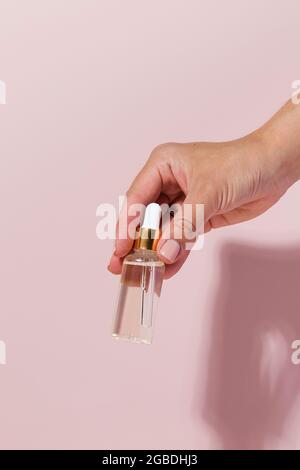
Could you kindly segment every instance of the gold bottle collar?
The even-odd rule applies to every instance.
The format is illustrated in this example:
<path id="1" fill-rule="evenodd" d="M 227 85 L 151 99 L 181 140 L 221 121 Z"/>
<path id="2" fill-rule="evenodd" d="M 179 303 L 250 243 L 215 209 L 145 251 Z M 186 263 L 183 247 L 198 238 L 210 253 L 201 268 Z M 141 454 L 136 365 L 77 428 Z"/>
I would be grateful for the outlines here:
<path id="1" fill-rule="evenodd" d="M 137 237 L 134 243 L 134 249 L 143 249 L 156 251 L 157 246 L 159 239 L 160 234 L 160 230 L 158 229 L 151 229 L 143 227 L 139 229 L 138 230 L 138 239 Z"/>

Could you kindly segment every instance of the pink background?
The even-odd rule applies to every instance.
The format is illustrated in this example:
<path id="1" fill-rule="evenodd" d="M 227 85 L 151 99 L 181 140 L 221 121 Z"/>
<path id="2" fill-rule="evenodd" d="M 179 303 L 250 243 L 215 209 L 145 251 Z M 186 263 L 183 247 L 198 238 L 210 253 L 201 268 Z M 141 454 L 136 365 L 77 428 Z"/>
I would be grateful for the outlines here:
<path id="1" fill-rule="evenodd" d="M 300 233 L 299 206 L 300 186 L 295 186 L 270 212 L 254 221 L 208 234 L 202 251 L 195 253 L 177 276 L 165 283 L 156 326 L 155 343 L 150 347 L 113 341 L 110 332 L 118 279 L 105 271 L 113 243 L 96 239 L 96 207 L 102 202 L 116 202 L 155 145 L 168 141 L 219 140 L 236 138 L 259 126 L 291 95 L 291 82 L 299 78 L 300 3 L 296 0 L 187 0 L 63 0 L 0 0 L 0 78 L 7 84 L 7 105 L 0 105 L 0 252 L 0 338 L 7 344 L 7 365 L 0 367 L 0 445 L 2 449 L 21 448 L 177 449 L 228 448 L 300 448 L 300 366 L 291 365 L 291 341 L 300 338 Z"/>

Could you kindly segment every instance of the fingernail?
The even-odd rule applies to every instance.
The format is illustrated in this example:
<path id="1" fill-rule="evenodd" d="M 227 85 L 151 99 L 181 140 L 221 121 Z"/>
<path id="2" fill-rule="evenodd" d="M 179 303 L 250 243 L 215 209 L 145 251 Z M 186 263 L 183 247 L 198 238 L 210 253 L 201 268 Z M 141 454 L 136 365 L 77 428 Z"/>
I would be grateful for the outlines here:
<path id="1" fill-rule="evenodd" d="M 107 266 L 107 270 L 110 271 L 110 262 Z"/>
<path id="2" fill-rule="evenodd" d="M 110 268 L 112 261 L 114 257 L 114 254 L 113 254 L 110 259 L 107 266 L 107 269 L 110 270 Z"/>
<path id="3" fill-rule="evenodd" d="M 160 251 L 161 256 L 162 256 L 172 263 L 175 262 L 180 250 L 180 246 L 179 242 L 173 239 L 170 239 L 165 242 L 159 251 Z"/>

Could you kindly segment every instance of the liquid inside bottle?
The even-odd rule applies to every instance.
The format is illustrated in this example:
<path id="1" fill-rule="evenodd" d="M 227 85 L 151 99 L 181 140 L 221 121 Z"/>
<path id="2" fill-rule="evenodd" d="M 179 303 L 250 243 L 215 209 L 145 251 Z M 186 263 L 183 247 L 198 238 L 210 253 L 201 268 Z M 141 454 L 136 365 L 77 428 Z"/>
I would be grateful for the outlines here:
<path id="1" fill-rule="evenodd" d="M 113 337 L 125 339 L 135 342 L 151 344 L 152 340 L 154 320 L 162 285 L 165 268 L 164 263 L 160 261 L 155 251 L 143 249 L 137 249 L 126 257 L 124 261 L 122 270 L 120 292 L 113 329 Z"/>

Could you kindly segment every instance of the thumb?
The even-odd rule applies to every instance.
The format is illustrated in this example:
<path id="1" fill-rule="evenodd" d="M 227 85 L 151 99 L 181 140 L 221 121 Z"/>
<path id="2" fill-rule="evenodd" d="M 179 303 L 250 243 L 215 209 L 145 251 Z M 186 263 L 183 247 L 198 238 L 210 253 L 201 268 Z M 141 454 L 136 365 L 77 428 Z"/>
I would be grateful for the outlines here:
<path id="1" fill-rule="evenodd" d="M 182 257 L 187 256 L 187 252 L 191 250 L 199 235 L 204 233 L 205 222 L 211 217 L 212 211 L 210 202 L 204 195 L 200 195 L 199 192 L 191 191 L 186 198 L 181 204 L 174 204 L 169 208 L 174 213 L 174 217 L 170 219 L 170 211 L 163 216 L 163 226 L 162 235 L 157 248 L 158 256 L 167 264 L 172 264 L 176 262 Z"/>

